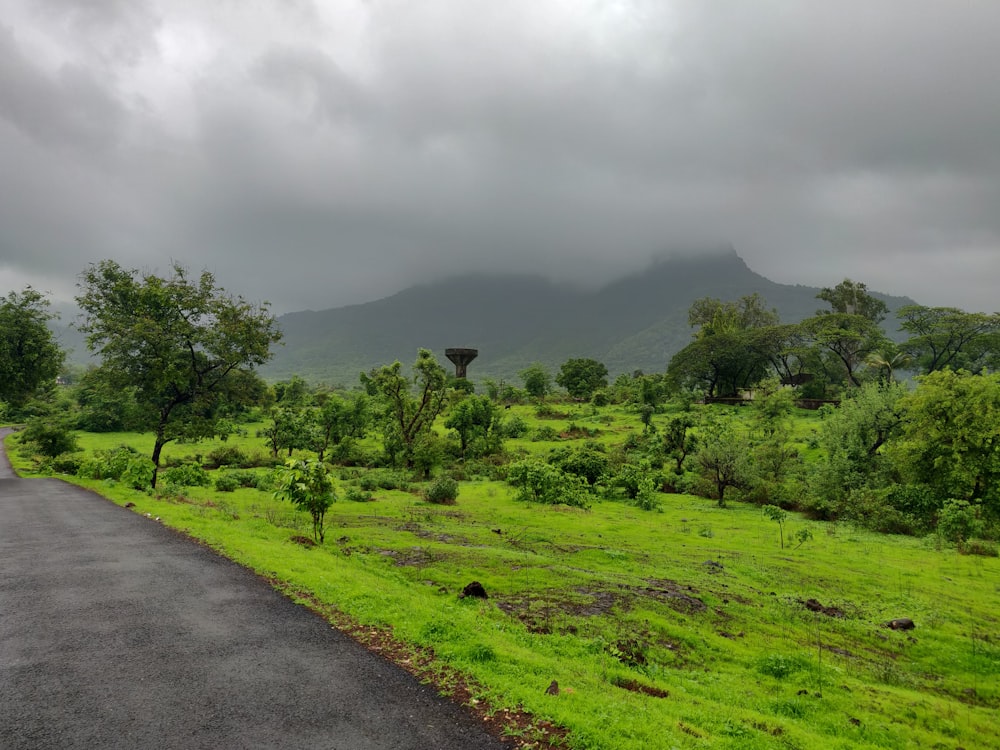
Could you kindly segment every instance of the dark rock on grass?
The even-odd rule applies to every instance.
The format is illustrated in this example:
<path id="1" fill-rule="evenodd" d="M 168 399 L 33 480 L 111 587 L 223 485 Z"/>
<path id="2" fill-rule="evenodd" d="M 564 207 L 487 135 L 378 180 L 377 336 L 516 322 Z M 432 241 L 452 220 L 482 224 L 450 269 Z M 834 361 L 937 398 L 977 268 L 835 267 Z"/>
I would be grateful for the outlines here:
<path id="1" fill-rule="evenodd" d="M 481 583 L 477 581 L 473 581 L 465 586 L 459 596 L 459 598 L 473 597 L 476 598 L 487 599 L 488 595 Z"/>
<path id="2" fill-rule="evenodd" d="M 843 610 L 833 606 L 825 606 L 813 597 L 805 601 L 799 600 L 800 603 L 807 609 L 811 611 L 821 613 L 830 617 L 841 618 L 846 616 Z"/>
<path id="3" fill-rule="evenodd" d="M 896 618 L 885 623 L 885 627 L 895 630 L 911 630 L 915 628 L 915 623 L 909 618 Z"/>
<path id="4" fill-rule="evenodd" d="M 300 535 L 295 535 L 290 538 L 290 542 L 291 541 L 302 546 L 307 548 L 311 548 L 317 546 L 316 542 L 311 538 Z"/>
<path id="5" fill-rule="evenodd" d="M 545 693 L 549 695 L 559 695 L 560 689 L 557 681 L 553 680 L 547 688 Z"/>
<path id="6" fill-rule="evenodd" d="M 713 574 L 722 572 L 724 570 L 724 566 L 720 563 L 716 561 L 709 560 L 701 564 L 708 572 Z"/>

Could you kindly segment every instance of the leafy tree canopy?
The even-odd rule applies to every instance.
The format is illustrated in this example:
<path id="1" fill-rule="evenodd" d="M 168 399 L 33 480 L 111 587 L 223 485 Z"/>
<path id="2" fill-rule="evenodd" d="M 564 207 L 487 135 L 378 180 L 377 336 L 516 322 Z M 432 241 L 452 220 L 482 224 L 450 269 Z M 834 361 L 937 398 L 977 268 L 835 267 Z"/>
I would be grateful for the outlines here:
<path id="1" fill-rule="evenodd" d="M 126 269 L 108 259 L 88 268 L 81 276 L 81 293 L 76 299 L 84 315 L 80 329 L 86 334 L 89 348 L 101 357 L 100 373 L 112 387 L 134 389 L 136 402 L 156 432 L 152 460 L 157 468 L 163 446 L 171 440 L 213 435 L 220 405 L 256 401 L 264 389 L 252 369 L 270 359 L 270 346 L 281 338 L 266 304 L 255 305 L 226 293 L 207 270 L 194 280 L 183 267 L 175 263 L 168 278 Z"/>
<path id="2" fill-rule="evenodd" d="M 608 371 L 604 363 L 588 358 L 575 358 L 568 360 L 561 365 L 559 374 L 555 378 L 557 384 L 565 389 L 574 398 L 589 400 L 596 390 L 608 387 Z"/>
<path id="3" fill-rule="evenodd" d="M 1000 314 L 968 313 L 956 308 L 907 305 L 897 312 L 901 330 L 905 331 L 912 336 L 902 345 L 902 349 L 924 374 L 947 368 L 977 371 L 985 365 L 988 357 L 996 353 L 1000 328 Z"/>
<path id="4" fill-rule="evenodd" d="M 873 296 L 869 293 L 865 284 L 846 279 L 835 287 L 822 289 L 816 298 L 828 303 L 832 309 L 828 311 L 823 310 L 817 311 L 817 315 L 835 313 L 861 316 L 874 323 L 881 323 L 888 313 L 888 307 L 883 301 Z"/>
<path id="5" fill-rule="evenodd" d="M 46 323 L 54 317 L 48 310 L 49 302 L 44 296 L 32 288 L 28 287 L 20 293 L 12 292 L 7 296 L 0 296 L 0 399 L 16 407 L 23 405 L 44 385 L 54 382 L 63 364 L 64 356 Z"/>

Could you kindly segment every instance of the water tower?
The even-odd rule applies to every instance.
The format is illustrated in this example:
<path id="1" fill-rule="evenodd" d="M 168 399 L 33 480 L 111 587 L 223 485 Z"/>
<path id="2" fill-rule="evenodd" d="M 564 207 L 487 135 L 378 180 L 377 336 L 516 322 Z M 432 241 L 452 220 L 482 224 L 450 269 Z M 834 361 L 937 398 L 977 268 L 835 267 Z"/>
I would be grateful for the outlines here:
<path id="1" fill-rule="evenodd" d="M 467 367 L 478 355 L 478 350 L 470 348 L 449 348 L 445 350 L 446 357 L 454 364 L 456 369 L 455 374 L 456 378 L 466 378 L 467 374 Z"/>

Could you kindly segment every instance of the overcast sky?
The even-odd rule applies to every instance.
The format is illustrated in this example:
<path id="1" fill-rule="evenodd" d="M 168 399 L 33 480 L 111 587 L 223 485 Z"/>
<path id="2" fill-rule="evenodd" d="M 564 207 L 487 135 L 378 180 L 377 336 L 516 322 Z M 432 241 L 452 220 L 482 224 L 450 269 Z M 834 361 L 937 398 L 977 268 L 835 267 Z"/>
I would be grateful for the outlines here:
<path id="1" fill-rule="evenodd" d="M 110 257 L 129 267 L 165 272 L 172 261 L 214 272 L 221 285 L 252 300 L 270 300 L 276 312 L 334 307 L 384 296 L 419 281 L 480 270 L 531 272 L 571 281 L 595 281 L 637 270 L 664 251 L 732 245 L 753 269 L 777 281 L 825 286 L 849 277 L 878 290 L 969 310 L 1000 311 L 1000 4 L 994 0 L 850 0 L 841 2 L 694 0 L 315 0 L 3 0 L 0 15 L 0 295 L 29 284 L 68 301 L 86 264 Z"/>

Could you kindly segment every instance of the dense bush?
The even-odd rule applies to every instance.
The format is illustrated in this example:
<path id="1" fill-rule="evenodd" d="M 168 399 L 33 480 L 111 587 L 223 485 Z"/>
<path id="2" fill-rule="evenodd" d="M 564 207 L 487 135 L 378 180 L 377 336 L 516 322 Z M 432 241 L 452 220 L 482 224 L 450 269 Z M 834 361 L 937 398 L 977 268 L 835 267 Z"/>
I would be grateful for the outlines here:
<path id="1" fill-rule="evenodd" d="M 457 481 L 448 475 L 442 475 L 433 481 L 427 489 L 424 494 L 427 501 L 436 504 L 454 504 L 457 498 L 459 490 L 459 485 Z"/>
<path id="2" fill-rule="evenodd" d="M 215 490 L 219 492 L 232 492 L 240 487 L 238 480 L 231 474 L 221 474 L 215 478 L 214 485 Z"/>
<path id="3" fill-rule="evenodd" d="M 79 448 L 76 438 L 71 429 L 69 419 L 53 414 L 48 414 L 35 417 L 29 420 L 25 428 L 20 434 L 21 444 L 29 444 L 40 454 L 47 457 L 54 457 L 64 453 L 74 452 Z"/>
<path id="4" fill-rule="evenodd" d="M 534 459 L 528 459 L 509 466 L 507 482 L 517 489 L 517 498 L 524 501 L 548 504 L 564 504 L 577 507 L 589 507 L 590 495 L 583 479 L 566 473 L 557 467 Z"/>
<path id="5" fill-rule="evenodd" d="M 242 449 L 234 445 L 222 445 L 210 451 L 205 458 L 205 468 L 216 469 L 223 466 L 228 466 L 247 467 L 247 455 Z"/>
<path id="6" fill-rule="evenodd" d="M 85 459 L 81 464 L 77 472 L 78 476 L 89 479 L 110 479 L 119 480 L 128 467 L 130 462 L 140 457 L 137 451 L 129 446 L 123 445 L 113 449 L 95 451 L 92 457 Z"/>
<path id="7" fill-rule="evenodd" d="M 211 479 L 209 475 L 200 465 L 193 463 L 183 464 L 183 465 L 169 468 L 162 472 L 162 479 L 167 484 L 176 487 L 184 487 L 207 486 L 211 485 Z"/>

